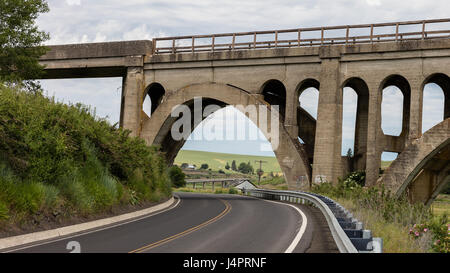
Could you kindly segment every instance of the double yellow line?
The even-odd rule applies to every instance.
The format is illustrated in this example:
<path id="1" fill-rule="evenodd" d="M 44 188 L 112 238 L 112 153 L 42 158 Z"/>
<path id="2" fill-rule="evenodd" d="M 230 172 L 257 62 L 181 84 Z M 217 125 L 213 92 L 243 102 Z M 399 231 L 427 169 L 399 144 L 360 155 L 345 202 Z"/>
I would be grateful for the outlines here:
<path id="1" fill-rule="evenodd" d="M 166 238 L 154 243 L 150 244 L 129 252 L 130 253 L 140 253 L 147 250 L 157 247 L 174 240 L 184 236 L 200 229 L 212 223 L 217 221 L 223 217 L 230 212 L 232 207 L 231 206 L 227 201 L 220 199 L 219 200 L 225 205 L 225 209 L 218 215 L 201 224 L 179 233 Z"/>

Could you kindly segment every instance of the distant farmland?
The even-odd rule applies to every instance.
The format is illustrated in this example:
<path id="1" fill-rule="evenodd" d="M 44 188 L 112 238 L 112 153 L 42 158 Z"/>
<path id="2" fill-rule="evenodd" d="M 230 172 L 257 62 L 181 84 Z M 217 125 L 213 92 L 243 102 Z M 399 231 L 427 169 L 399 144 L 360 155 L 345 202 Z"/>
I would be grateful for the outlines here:
<path id="1" fill-rule="evenodd" d="M 255 170 L 259 167 L 259 163 L 256 163 L 255 160 L 260 160 L 267 161 L 267 163 L 263 163 L 262 168 L 265 173 L 269 172 L 280 173 L 281 171 L 280 167 L 275 157 L 265 156 L 242 155 L 238 154 L 234 154 L 220 153 L 199 151 L 185 150 L 180 150 L 176 158 L 175 159 L 174 163 L 180 166 L 182 163 L 195 164 L 198 168 L 204 163 L 208 164 L 211 169 L 216 171 L 218 170 L 222 170 L 226 171 L 225 166 L 228 161 L 230 167 L 233 160 L 235 160 L 238 167 L 241 162 L 250 162 Z"/>
<path id="2" fill-rule="evenodd" d="M 198 169 L 204 163 L 208 164 L 211 169 L 215 171 L 222 170 L 226 171 L 225 166 L 228 161 L 230 167 L 233 160 L 235 160 L 238 167 L 241 162 L 250 162 L 255 170 L 259 168 L 259 164 L 254 161 L 259 160 L 267 161 L 267 163 L 263 163 L 262 168 L 266 173 L 271 172 L 277 173 L 281 173 L 281 169 L 277 161 L 276 157 L 264 156 L 243 155 L 239 154 L 234 154 L 220 153 L 199 151 L 187 150 L 180 150 L 176 158 L 175 159 L 174 163 L 180 166 L 183 163 L 187 163 L 192 165 L 196 165 Z M 392 161 L 381 161 L 381 169 L 386 169 L 390 165 Z"/>

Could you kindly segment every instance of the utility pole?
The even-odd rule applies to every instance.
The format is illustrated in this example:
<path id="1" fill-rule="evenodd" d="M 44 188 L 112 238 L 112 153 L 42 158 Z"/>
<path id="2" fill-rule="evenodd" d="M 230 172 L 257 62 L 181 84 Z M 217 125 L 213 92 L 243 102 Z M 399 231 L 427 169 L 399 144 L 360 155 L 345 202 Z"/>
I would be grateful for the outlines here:
<path id="1" fill-rule="evenodd" d="M 254 161 L 257 163 L 259 162 L 259 168 L 257 172 L 258 178 L 258 185 L 260 185 L 260 180 L 263 173 L 262 168 L 262 163 L 267 163 L 267 161 L 257 160 Z"/>

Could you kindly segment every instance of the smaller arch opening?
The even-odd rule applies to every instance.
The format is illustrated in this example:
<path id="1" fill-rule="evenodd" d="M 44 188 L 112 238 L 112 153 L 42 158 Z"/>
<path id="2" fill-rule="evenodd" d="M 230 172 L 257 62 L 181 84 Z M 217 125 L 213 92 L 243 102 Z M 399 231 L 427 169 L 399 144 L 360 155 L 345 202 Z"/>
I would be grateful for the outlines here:
<path id="1" fill-rule="evenodd" d="M 381 86 L 382 98 L 382 103 L 381 108 L 382 113 L 381 118 L 381 125 L 383 133 L 387 135 L 398 136 L 405 136 L 409 133 L 410 101 L 411 88 L 408 82 L 403 76 L 397 75 L 391 75 L 384 80 Z"/>
<path id="2" fill-rule="evenodd" d="M 142 104 L 142 109 L 144 113 L 146 113 L 149 118 L 152 114 L 160 104 L 165 94 L 165 90 L 161 84 L 157 83 L 152 83 L 146 89 Z"/>
<path id="3" fill-rule="evenodd" d="M 313 117 L 317 119 L 318 100 L 319 94 L 320 83 L 317 80 L 313 79 L 305 79 L 300 85 L 298 89 L 298 94 L 299 106 L 305 110 Z"/>
<path id="4" fill-rule="evenodd" d="M 393 161 L 398 157 L 398 153 L 394 152 L 390 152 L 384 151 L 381 155 L 381 168 L 382 172 L 389 167 L 392 162 Z"/>
<path id="5" fill-rule="evenodd" d="M 450 78 L 446 75 L 441 73 L 437 73 L 430 76 L 424 81 L 423 92 L 422 124 L 422 132 L 424 132 L 445 119 L 450 117 Z"/>
<path id="6" fill-rule="evenodd" d="M 367 84 L 361 78 L 353 77 L 346 80 L 342 86 L 342 128 L 341 155 L 347 156 L 352 155 L 349 159 L 349 171 L 360 170 L 364 170 L 366 163 L 367 142 L 368 124 L 368 116 L 369 92 Z"/>
<path id="7" fill-rule="evenodd" d="M 285 114 L 286 102 L 286 89 L 282 82 L 278 80 L 268 80 L 263 86 L 261 94 L 264 96 L 264 100 L 270 104 L 271 105 L 278 105 L 280 114 L 284 119 Z"/>

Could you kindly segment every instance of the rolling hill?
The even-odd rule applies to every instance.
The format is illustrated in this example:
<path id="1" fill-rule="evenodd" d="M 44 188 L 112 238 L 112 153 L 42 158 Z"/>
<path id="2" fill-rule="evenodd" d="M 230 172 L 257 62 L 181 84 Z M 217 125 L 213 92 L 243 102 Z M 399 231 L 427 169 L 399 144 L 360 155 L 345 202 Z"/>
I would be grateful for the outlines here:
<path id="1" fill-rule="evenodd" d="M 277 161 L 276 157 L 233 154 L 221 153 L 199 151 L 187 150 L 180 150 L 176 158 L 175 159 L 174 163 L 180 166 L 183 163 L 194 164 L 198 167 L 205 163 L 209 165 L 212 170 L 222 170 L 226 171 L 225 166 L 228 161 L 230 167 L 232 162 L 235 159 L 237 166 L 242 162 L 250 162 L 255 169 L 259 168 L 259 163 L 256 163 L 255 160 L 262 160 L 268 163 L 263 163 L 262 168 L 266 173 L 269 172 L 280 173 L 281 171 L 280 167 Z"/>

